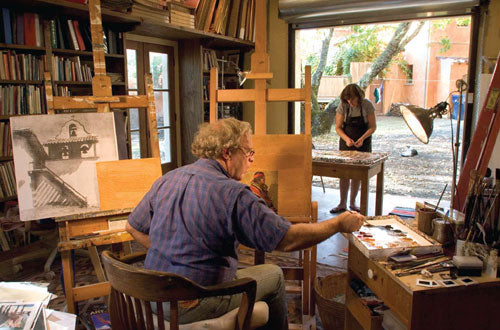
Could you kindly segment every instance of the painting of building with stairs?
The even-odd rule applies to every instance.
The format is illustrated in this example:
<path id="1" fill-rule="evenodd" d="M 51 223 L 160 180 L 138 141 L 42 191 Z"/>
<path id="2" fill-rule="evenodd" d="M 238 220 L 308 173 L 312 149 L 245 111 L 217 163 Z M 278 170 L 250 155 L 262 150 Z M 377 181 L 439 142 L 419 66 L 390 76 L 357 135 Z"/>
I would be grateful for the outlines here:
<path id="1" fill-rule="evenodd" d="M 99 202 L 95 162 L 100 161 L 118 160 L 118 153 L 113 113 L 75 113 L 67 114 L 27 116 L 11 117 L 13 145 L 14 162 L 21 221 L 46 218 L 77 214 L 99 210 Z"/>

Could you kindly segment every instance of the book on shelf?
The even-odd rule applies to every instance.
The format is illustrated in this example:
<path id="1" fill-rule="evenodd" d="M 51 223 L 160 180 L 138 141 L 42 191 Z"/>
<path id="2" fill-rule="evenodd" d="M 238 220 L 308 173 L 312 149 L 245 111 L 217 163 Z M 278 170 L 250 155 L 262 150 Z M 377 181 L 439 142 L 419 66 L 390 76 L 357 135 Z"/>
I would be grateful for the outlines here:
<path id="1" fill-rule="evenodd" d="M 12 34 L 12 30 L 10 10 L 7 8 L 2 8 L 2 27 L 4 38 L 3 37 L 3 42 L 7 44 L 11 44 L 13 43 Z"/>
<path id="2" fill-rule="evenodd" d="M 35 13 L 34 15 L 35 23 L 34 28 L 35 26 L 35 43 L 37 47 L 40 47 L 44 46 L 44 40 L 41 23 L 39 15 Z"/>
<path id="3" fill-rule="evenodd" d="M 68 29 L 70 37 L 71 44 L 71 48 L 75 50 L 80 50 L 79 48 L 77 39 L 73 24 L 71 19 L 68 19 L 67 22 Z"/>
<path id="4" fill-rule="evenodd" d="M 25 40 L 25 44 L 29 46 L 36 46 L 36 39 L 35 14 L 33 13 L 24 13 L 24 20 L 25 34 L 24 38 Z"/>
<path id="5" fill-rule="evenodd" d="M 16 25 L 15 23 L 16 29 L 16 43 L 21 45 L 25 44 L 25 40 L 24 38 L 25 34 L 24 19 L 24 14 L 22 13 L 16 13 Z"/>
<path id="6" fill-rule="evenodd" d="M 72 22 L 76 36 L 77 41 L 79 49 L 82 51 L 84 51 L 86 50 L 82 35 L 79 27 L 79 23 L 77 20 L 73 20 Z"/>

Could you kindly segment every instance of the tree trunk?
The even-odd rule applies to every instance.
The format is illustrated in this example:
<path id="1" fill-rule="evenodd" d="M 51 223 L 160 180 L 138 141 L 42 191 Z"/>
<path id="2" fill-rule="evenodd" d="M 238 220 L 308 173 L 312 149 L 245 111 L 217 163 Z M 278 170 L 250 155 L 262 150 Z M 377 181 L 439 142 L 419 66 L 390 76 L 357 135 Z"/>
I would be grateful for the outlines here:
<path id="1" fill-rule="evenodd" d="M 326 37 L 322 42 L 319 64 L 318 62 L 318 66 L 312 76 L 311 81 L 311 88 L 312 110 L 313 113 L 319 113 L 320 109 L 318 102 L 318 92 L 322 76 L 325 68 L 329 50 L 330 42 L 333 34 L 334 28 L 330 28 Z"/>
<path id="2" fill-rule="evenodd" d="M 397 28 L 391 40 L 388 44 L 386 48 L 381 54 L 373 63 L 370 68 L 363 76 L 357 84 L 363 89 L 365 90 L 379 73 L 387 67 L 390 63 L 394 56 L 395 56 L 405 49 L 404 48 L 420 31 L 424 23 L 425 22 L 419 22 L 419 25 L 411 35 L 404 39 L 405 36 L 411 26 L 411 22 L 401 22 Z"/>

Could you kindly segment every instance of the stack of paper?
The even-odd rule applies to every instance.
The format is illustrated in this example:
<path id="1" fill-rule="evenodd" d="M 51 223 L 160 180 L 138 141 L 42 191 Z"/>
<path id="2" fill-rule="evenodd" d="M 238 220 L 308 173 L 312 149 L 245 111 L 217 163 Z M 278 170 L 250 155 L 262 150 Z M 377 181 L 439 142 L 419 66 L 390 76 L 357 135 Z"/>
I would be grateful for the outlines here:
<path id="1" fill-rule="evenodd" d="M 52 330 L 75 329 L 76 315 L 60 312 L 50 310 L 46 308 L 53 295 L 47 289 L 47 285 L 28 282 L 0 282 L 0 329 L 21 329 L 25 330 L 52 329 Z"/>

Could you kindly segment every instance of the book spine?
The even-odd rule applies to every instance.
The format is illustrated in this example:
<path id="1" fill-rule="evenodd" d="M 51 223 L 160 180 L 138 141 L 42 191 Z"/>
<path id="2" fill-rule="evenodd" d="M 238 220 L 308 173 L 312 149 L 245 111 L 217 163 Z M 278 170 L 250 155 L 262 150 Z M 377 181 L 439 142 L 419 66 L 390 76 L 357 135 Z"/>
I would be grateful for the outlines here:
<path id="1" fill-rule="evenodd" d="M 77 20 L 73 20 L 73 25 L 77 40 L 78 45 L 80 50 L 84 51 L 86 50 L 82 35 L 79 27 L 79 23 Z"/>
<path id="2" fill-rule="evenodd" d="M 4 40 L 6 44 L 12 44 L 12 38 L 11 19 L 10 10 L 7 8 L 2 8 L 3 28 L 4 36 Z"/>
<path id="3" fill-rule="evenodd" d="M 77 39 L 73 25 L 71 20 L 68 19 L 67 22 L 69 33 L 71 38 L 71 42 L 74 50 L 80 50 L 79 48 Z"/>
<path id="4" fill-rule="evenodd" d="M 57 45 L 57 38 L 56 21 L 54 20 L 50 20 L 49 23 L 50 38 L 51 42 L 51 46 L 53 49 L 58 48 Z"/>

